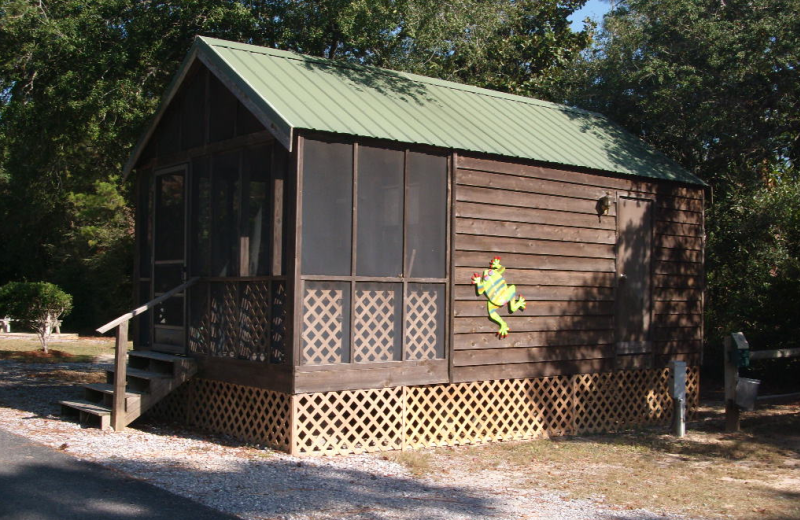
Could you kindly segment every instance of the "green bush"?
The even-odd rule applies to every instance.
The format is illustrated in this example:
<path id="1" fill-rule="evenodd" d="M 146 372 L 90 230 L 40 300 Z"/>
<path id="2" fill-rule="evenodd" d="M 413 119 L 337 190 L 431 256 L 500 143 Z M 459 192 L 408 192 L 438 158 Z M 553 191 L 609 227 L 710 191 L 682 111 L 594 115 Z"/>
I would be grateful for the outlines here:
<path id="1" fill-rule="evenodd" d="M 53 326 L 60 317 L 69 313 L 72 308 L 72 297 L 54 284 L 43 282 L 10 282 L 0 288 L 0 315 L 13 318 L 34 329 L 38 334 L 43 350 L 47 353 L 47 344 Z"/>

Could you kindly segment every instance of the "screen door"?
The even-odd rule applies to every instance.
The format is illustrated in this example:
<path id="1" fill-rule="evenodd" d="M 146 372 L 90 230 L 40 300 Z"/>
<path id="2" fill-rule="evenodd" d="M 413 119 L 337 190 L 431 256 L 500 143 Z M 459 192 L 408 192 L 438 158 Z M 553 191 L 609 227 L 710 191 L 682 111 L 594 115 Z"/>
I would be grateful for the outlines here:
<path id="1" fill-rule="evenodd" d="M 157 171 L 155 175 L 154 206 L 153 260 L 153 298 L 157 297 L 182 284 L 186 278 L 185 248 L 186 170 L 185 166 Z M 185 291 L 171 297 L 153 309 L 153 350 L 172 353 L 185 353 Z"/>

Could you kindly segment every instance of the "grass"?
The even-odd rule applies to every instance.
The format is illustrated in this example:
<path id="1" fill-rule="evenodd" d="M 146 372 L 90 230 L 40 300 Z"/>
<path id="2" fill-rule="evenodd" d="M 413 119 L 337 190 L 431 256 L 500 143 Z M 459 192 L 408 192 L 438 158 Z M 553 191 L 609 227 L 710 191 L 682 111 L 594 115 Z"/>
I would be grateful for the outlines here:
<path id="1" fill-rule="evenodd" d="M 524 442 L 513 442 L 430 452 L 411 452 L 396 456 L 395 460 L 407 465 L 415 475 L 446 474 L 447 466 L 468 466 L 480 479 L 480 471 L 499 471 L 512 476 L 519 487 L 541 487 L 562 493 L 571 498 L 600 500 L 619 507 L 631 509 L 642 508 L 661 513 L 675 513 L 714 518 L 759 519 L 800 519 L 800 403 L 787 406 L 775 406 L 749 418 L 739 434 L 723 434 L 719 409 L 709 411 L 711 418 L 680 440 L 657 431 L 640 431 L 614 435 L 599 435 Z"/>
<path id="2" fill-rule="evenodd" d="M 434 454 L 430 451 L 396 451 L 394 452 L 389 452 L 384 455 L 385 460 L 393 460 L 405 466 L 413 476 L 418 477 L 427 476 L 431 471 L 431 467 Z"/>
<path id="3" fill-rule="evenodd" d="M 81 338 L 76 340 L 56 341 L 50 341 L 48 345 L 49 353 L 45 355 L 38 340 L 32 339 L 11 339 L 1 338 L 0 343 L 0 359 L 8 359 L 20 362 L 31 363 L 37 363 L 92 362 L 99 356 L 114 354 L 114 338 Z"/>

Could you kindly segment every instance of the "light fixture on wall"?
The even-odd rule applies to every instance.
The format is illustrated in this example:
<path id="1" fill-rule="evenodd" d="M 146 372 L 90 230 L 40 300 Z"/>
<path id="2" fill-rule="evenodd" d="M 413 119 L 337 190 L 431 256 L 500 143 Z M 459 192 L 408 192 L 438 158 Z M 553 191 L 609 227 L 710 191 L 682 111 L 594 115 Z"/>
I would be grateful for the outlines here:
<path id="1" fill-rule="evenodd" d="M 609 193 L 607 193 L 597 201 L 596 208 L 599 217 L 608 214 L 612 204 L 611 198 Z"/>

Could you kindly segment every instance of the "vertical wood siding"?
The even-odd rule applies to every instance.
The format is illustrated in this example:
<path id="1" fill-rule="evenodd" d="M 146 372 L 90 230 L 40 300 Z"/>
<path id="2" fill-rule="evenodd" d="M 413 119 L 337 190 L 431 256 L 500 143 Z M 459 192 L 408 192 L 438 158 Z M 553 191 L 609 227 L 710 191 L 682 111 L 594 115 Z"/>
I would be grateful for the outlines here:
<path id="1" fill-rule="evenodd" d="M 699 364 L 702 340 L 703 234 L 703 190 L 668 183 L 617 178 L 459 155 L 456 167 L 454 265 L 454 330 L 452 382 L 505 378 L 534 377 L 665 366 L 671 359 L 682 359 L 693 365 Z M 616 243 L 617 239 L 616 204 L 607 215 L 598 217 L 596 206 L 598 199 L 608 193 L 614 201 L 619 196 L 648 198 L 654 201 L 652 272 L 653 300 L 651 333 L 652 353 L 619 354 L 615 342 Z M 485 297 L 477 297 L 471 281 L 472 274 L 487 269 L 493 256 L 500 256 L 506 269 L 505 277 L 528 302 L 526 310 L 510 315 L 506 307 L 501 313 L 512 331 L 506 339 L 496 338 L 497 325 L 488 320 Z"/>

